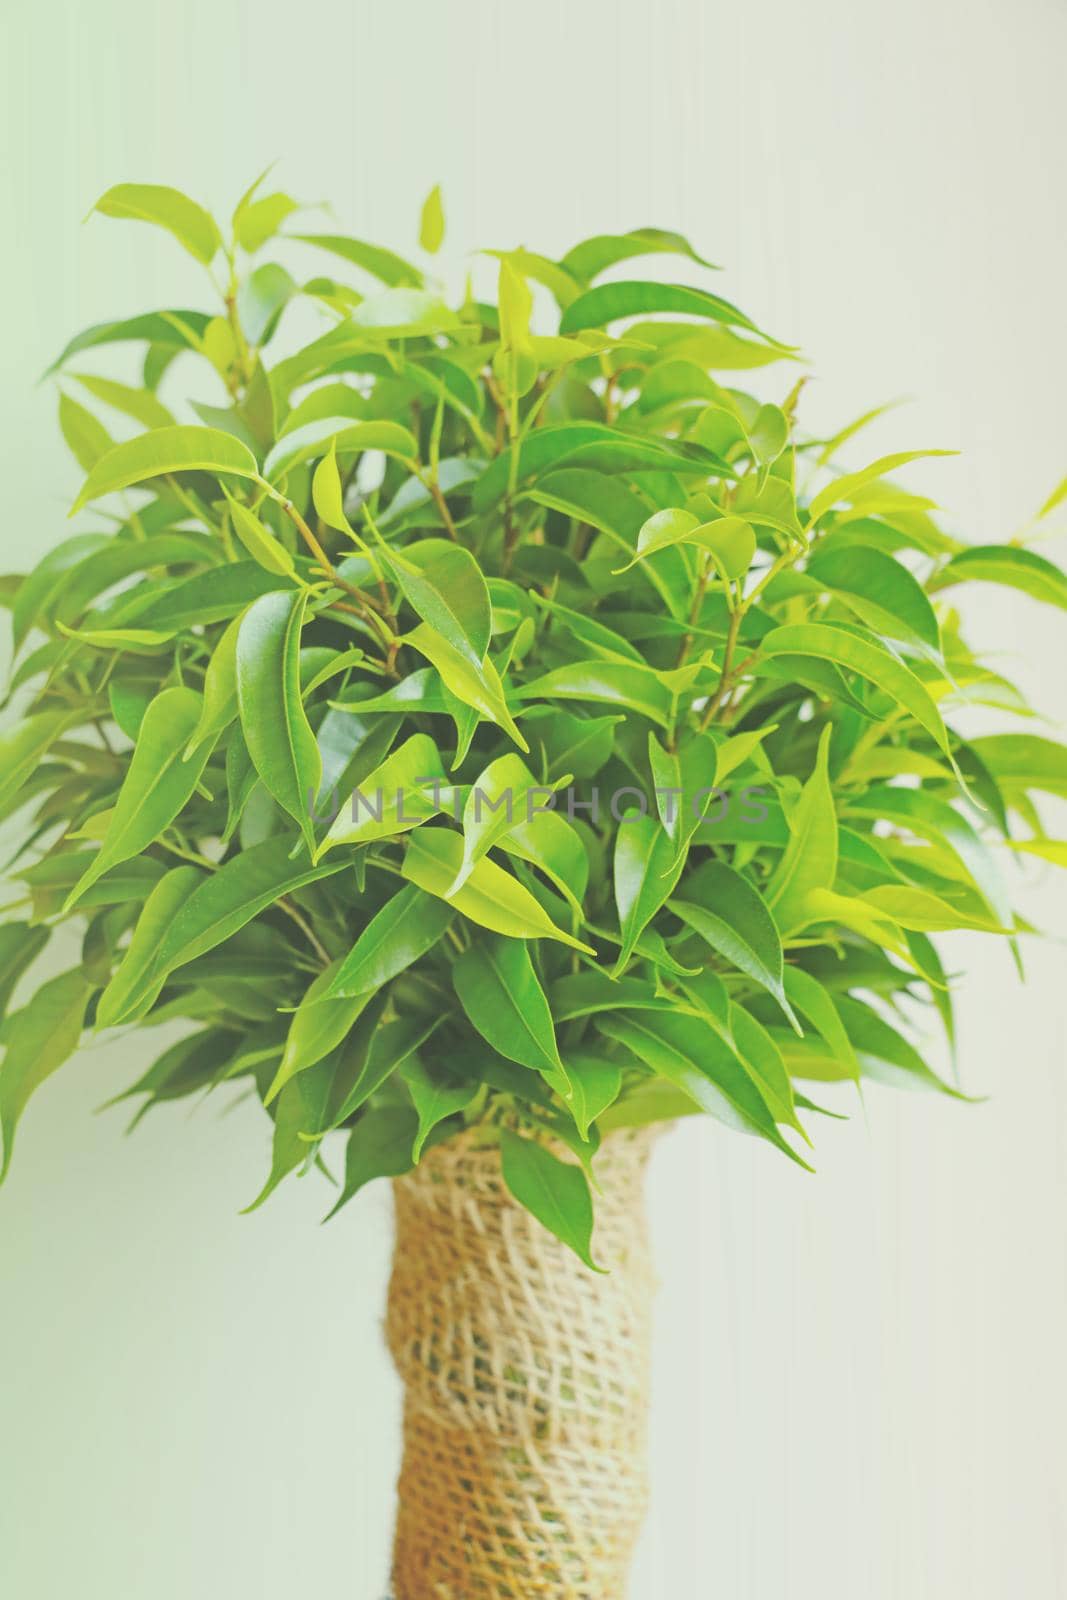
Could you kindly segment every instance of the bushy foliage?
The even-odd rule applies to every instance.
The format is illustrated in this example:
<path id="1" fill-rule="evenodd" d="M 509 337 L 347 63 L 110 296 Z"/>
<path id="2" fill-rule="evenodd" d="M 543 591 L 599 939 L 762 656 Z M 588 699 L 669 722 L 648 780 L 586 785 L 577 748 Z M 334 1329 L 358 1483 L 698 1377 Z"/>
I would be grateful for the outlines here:
<path id="1" fill-rule="evenodd" d="M 1030 731 L 963 739 L 952 713 L 978 704 L 1026 717 L 1018 691 L 966 647 L 954 606 L 965 582 L 1002 583 L 1067 609 L 1064 575 L 1023 542 L 977 548 L 943 531 L 928 500 L 890 481 L 912 454 L 841 473 L 837 439 L 811 438 L 798 422 L 797 355 L 709 289 L 634 278 L 638 257 L 700 277 L 708 266 L 680 236 L 652 229 L 585 240 L 556 262 L 524 249 L 493 253 L 497 300 L 449 304 L 425 268 L 351 237 L 299 231 L 294 201 L 253 187 L 227 230 L 176 190 L 122 184 L 96 209 L 166 227 L 217 283 L 217 309 L 152 311 L 82 332 L 57 361 L 62 432 L 85 472 L 86 525 L 4 589 L 14 625 L 16 720 L 0 759 L 2 814 L 19 818 L 20 917 L 0 930 L 5 996 L 60 924 L 82 929 L 81 959 L 8 1016 L 0 1091 L 5 1170 L 26 1099 L 91 1030 L 189 1023 L 128 1092 L 144 1109 L 232 1084 L 254 1090 L 273 1122 L 273 1158 L 260 1201 L 289 1173 L 333 1164 L 333 1140 L 348 1141 L 338 1206 L 373 1178 L 405 1171 L 431 1143 L 472 1124 L 501 1143 L 507 1183 L 550 1227 L 588 1258 L 596 1148 L 612 1129 L 704 1111 L 802 1161 L 814 1081 L 875 1078 L 955 1094 L 914 1040 L 913 1024 L 937 1017 L 953 1039 L 951 987 L 934 936 L 961 928 L 1017 939 L 1002 868 L 1011 848 L 1063 861 L 1064 846 L 1044 837 L 1033 793 L 1067 794 L 1067 751 Z M 93 375 L 96 352 L 125 343 L 139 352 L 139 383 Z M 299 282 L 281 261 L 324 251 L 337 275 Z M 436 190 L 423 209 L 421 245 L 429 261 L 445 227 Z M 301 305 L 326 326 L 302 345 L 291 334 Z"/>

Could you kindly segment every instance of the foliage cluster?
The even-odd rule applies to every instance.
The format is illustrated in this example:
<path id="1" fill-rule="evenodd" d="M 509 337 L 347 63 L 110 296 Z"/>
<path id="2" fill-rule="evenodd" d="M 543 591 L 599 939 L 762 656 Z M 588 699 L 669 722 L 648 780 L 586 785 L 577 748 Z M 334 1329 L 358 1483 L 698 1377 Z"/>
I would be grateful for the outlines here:
<path id="1" fill-rule="evenodd" d="M 701 278 L 709 267 L 683 237 L 651 228 L 585 240 L 557 261 L 524 249 L 490 252 L 497 298 L 450 303 L 432 276 L 445 225 L 437 190 L 421 214 L 422 266 L 352 237 L 299 229 L 300 207 L 259 183 L 242 198 L 225 233 L 196 202 L 161 186 L 120 184 L 95 209 L 164 227 L 209 273 L 218 308 L 159 310 L 85 330 L 57 361 L 61 431 L 87 476 L 75 508 L 91 518 L 2 591 L 12 619 L 17 720 L 2 741 L 0 809 L 17 820 L 19 899 L 0 935 L 4 1000 L 61 924 L 80 930 L 80 959 L 35 989 L 4 1023 L 0 1099 L 5 1171 L 28 1096 L 75 1051 L 84 1030 L 189 1024 L 127 1092 L 145 1109 L 233 1084 L 256 1095 L 273 1121 L 273 1159 L 257 1205 L 290 1173 L 334 1165 L 333 1142 L 347 1141 L 337 1207 L 375 1177 L 403 1172 L 434 1142 L 468 1126 L 499 1142 L 511 1190 L 588 1260 L 596 1147 L 612 1129 L 704 1111 L 803 1162 L 818 1081 L 869 1078 L 961 1093 L 931 1068 L 914 1031 L 928 1015 L 954 1037 L 951 989 L 935 936 L 959 928 L 1019 940 L 1002 865 L 1015 850 L 1064 861 L 1042 826 L 1034 794 L 1067 794 L 1067 750 L 1030 729 L 964 739 L 951 719 L 976 704 L 1027 719 L 1016 687 L 967 648 L 954 606 L 965 583 L 1001 583 L 1067 610 L 1067 580 L 1027 539 L 974 547 L 945 532 L 930 500 L 892 481 L 918 451 L 842 473 L 837 457 L 864 420 L 831 439 L 811 437 L 798 422 L 797 355 L 710 289 L 660 280 L 670 267 Z M 138 352 L 137 383 L 96 375 L 97 353 L 120 344 Z M 302 281 L 282 262 L 318 250 L 336 274 Z M 321 326 L 303 342 L 293 334 L 311 307 Z M 633 261 L 653 257 L 660 277 L 635 278 Z M 736 387 L 754 373 L 772 400 Z"/>

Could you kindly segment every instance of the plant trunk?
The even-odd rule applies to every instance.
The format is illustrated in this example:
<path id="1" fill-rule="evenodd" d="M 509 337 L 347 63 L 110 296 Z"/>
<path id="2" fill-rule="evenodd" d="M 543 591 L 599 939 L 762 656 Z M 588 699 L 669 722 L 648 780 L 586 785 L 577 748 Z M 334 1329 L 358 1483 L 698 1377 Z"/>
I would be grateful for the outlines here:
<path id="1" fill-rule="evenodd" d="M 501 1179 L 498 1149 L 477 1146 L 469 1133 L 432 1149 L 414 1172 L 395 1181 L 397 1235 L 387 1317 L 388 1344 L 405 1385 L 404 1440 L 393 1570 L 394 1600 L 624 1600 L 632 1550 L 645 1513 L 647 1492 L 645 1463 L 652 1279 L 643 1198 L 643 1179 L 652 1136 L 645 1130 L 610 1135 L 597 1159 L 595 1258 L 610 1273 L 595 1275 L 515 1202 Z"/>

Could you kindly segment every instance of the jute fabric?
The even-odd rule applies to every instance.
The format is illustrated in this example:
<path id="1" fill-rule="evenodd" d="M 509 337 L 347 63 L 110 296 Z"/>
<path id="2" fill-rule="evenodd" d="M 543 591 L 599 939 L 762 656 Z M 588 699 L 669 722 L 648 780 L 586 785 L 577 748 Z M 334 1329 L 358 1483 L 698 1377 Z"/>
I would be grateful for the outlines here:
<path id="1" fill-rule="evenodd" d="M 503 1184 L 498 1151 L 463 1135 L 431 1150 L 414 1172 L 395 1181 L 397 1230 L 387 1317 L 388 1344 L 405 1385 L 404 1440 L 393 1574 L 394 1600 L 623 1600 L 631 1554 L 647 1505 L 645 1459 L 652 1275 L 643 1202 L 644 1174 L 653 1135 L 645 1130 L 610 1135 L 594 1162 L 598 1184 L 594 1256 L 610 1272 L 595 1275 L 516 1203 Z"/>

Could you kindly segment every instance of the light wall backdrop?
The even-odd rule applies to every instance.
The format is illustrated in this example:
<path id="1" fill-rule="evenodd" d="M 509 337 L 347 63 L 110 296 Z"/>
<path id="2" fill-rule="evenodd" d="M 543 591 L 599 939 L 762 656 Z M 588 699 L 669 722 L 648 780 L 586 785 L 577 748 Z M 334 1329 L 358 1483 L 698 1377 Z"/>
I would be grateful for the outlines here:
<path id="1" fill-rule="evenodd" d="M 339 228 L 409 249 L 424 193 L 441 181 L 456 269 L 475 246 L 525 244 L 553 255 L 587 234 L 651 223 L 683 230 L 727 270 L 715 285 L 809 355 L 811 425 L 828 429 L 881 400 L 905 399 L 852 447 L 851 460 L 923 445 L 959 447 L 959 458 L 916 466 L 909 481 L 942 501 L 951 528 L 986 542 L 1009 538 L 1067 470 L 1063 91 L 1067 17 L 1062 0 L 898 0 L 892 7 L 845 0 L 520 0 L 187 0 L 173 8 L 129 0 L 48 0 L 11 10 L 4 22 L 0 458 L 6 567 L 25 565 L 60 537 L 78 474 L 55 431 L 55 391 L 37 377 L 67 335 L 88 323 L 198 295 L 197 269 L 164 235 L 83 215 L 101 190 L 122 179 L 171 182 L 224 211 L 267 161 L 290 192 L 335 204 Z M 993 1600 L 1067 1597 L 1067 1176 L 1064 943 L 1031 949 L 1021 988 L 1006 950 L 960 938 L 950 955 L 970 970 L 961 995 L 962 1064 L 975 1106 L 872 1090 L 851 1122 L 819 1124 L 816 1178 L 714 1124 L 685 1126 L 660 1143 L 649 1191 L 660 1269 L 653 1439 L 655 1494 L 630 1600 Z M 392 1222 L 384 1188 L 321 1229 L 322 1181 L 292 1181 L 255 1217 L 238 1217 L 265 1170 L 266 1123 L 252 1107 L 156 1113 L 128 1140 L 122 1113 L 92 1113 L 145 1063 L 142 1040 L 92 1045 L 43 1090 L 26 1117 L 0 1213 L 0 1590 L 14 1600 L 281 1600 L 298 1592 L 378 1600 L 385 1594 L 400 1401 L 380 1332 Z M 973 608 L 973 630 L 1054 723 L 1067 706 L 1063 617 L 990 587 Z M 1064 935 L 1067 905 L 1053 868 L 1020 872 L 1020 900 L 1033 921 Z"/>

